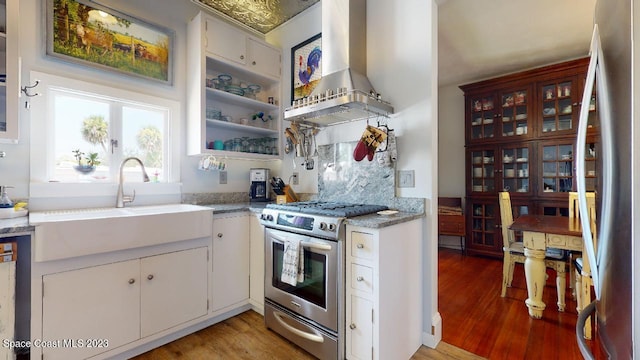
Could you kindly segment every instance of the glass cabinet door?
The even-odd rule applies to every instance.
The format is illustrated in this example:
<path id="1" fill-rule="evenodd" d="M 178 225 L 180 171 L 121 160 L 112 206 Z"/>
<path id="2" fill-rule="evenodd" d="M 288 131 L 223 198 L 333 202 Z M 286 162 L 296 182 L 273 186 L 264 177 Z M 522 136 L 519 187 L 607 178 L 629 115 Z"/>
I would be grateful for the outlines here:
<path id="1" fill-rule="evenodd" d="M 20 93 L 19 86 L 18 51 L 18 12 L 19 4 L 18 0 L 2 0 L 0 3 L 0 142 L 16 143 L 18 139 L 18 94 Z"/>
<path id="2" fill-rule="evenodd" d="M 532 208 L 529 201 L 516 199 L 514 198 L 511 203 L 512 203 L 512 210 L 513 218 L 515 219 L 523 215 L 532 214 Z M 516 242 L 523 242 L 522 235 L 522 231 L 514 231 L 515 238 Z"/>
<path id="3" fill-rule="evenodd" d="M 542 182 L 540 182 L 540 187 L 539 192 L 546 193 L 569 192 L 574 191 L 573 180 L 573 144 L 546 145 L 542 145 Z"/>
<path id="4" fill-rule="evenodd" d="M 594 142 L 587 142 L 585 146 L 585 183 L 586 191 L 596 191 L 598 183 L 597 184 L 598 176 L 598 166 L 599 162 L 597 156 L 598 151 L 597 150 L 598 144 Z"/>
<path id="5" fill-rule="evenodd" d="M 589 114 L 587 124 L 588 129 L 588 133 L 599 132 L 599 126 L 600 128 L 598 113 L 597 114 L 596 86 L 594 85 L 592 96 L 591 95 L 589 106 Z M 584 89 L 586 80 L 586 76 L 581 78 L 582 89 Z M 580 97 L 580 101 L 582 100 Z M 582 96 L 582 94 L 579 95 Z M 575 110 L 578 111 L 580 110 Z"/>
<path id="6" fill-rule="evenodd" d="M 557 201 L 559 200 L 544 201 L 537 203 L 537 213 L 542 215 L 557 216 L 569 216 L 568 200 L 564 199 Z"/>
<path id="7" fill-rule="evenodd" d="M 552 135 L 561 132 L 575 132 L 577 127 L 577 121 L 579 112 L 578 102 L 574 99 L 580 95 L 576 80 L 566 80 L 546 83 L 540 87 L 540 92 L 542 107 L 541 112 L 542 122 L 540 132 L 544 135 Z"/>
<path id="8" fill-rule="evenodd" d="M 503 191 L 523 193 L 529 193 L 530 191 L 529 175 L 530 149 L 526 146 L 515 146 L 511 147 L 503 147 L 501 152 L 502 170 L 502 187 Z"/>
<path id="9" fill-rule="evenodd" d="M 497 202 L 479 201 L 471 201 L 470 207 L 471 215 L 471 223 L 469 247 L 478 250 L 495 251 L 495 248 L 502 248 L 500 230 L 497 226 L 498 223 L 497 218 L 499 215 L 499 208 Z"/>
<path id="10" fill-rule="evenodd" d="M 495 150 L 476 150 L 470 152 L 471 160 L 470 176 L 472 180 L 471 183 L 471 191 L 480 193 L 491 192 L 495 192 L 495 174 L 496 170 L 495 157 Z"/>
<path id="11" fill-rule="evenodd" d="M 529 96 L 529 92 L 528 88 L 523 88 L 511 91 L 505 91 L 500 94 L 501 102 L 501 112 L 498 123 L 499 123 L 501 131 L 501 136 L 507 138 L 517 136 L 527 135 L 529 131 L 529 127 L 528 122 L 530 117 L 528 104 Z"/>
<path id="12" fill-rule="evenodd" d="M 472 97 L 471 99 L 470 140 L 477 140 L 495 138 L 495 132 L 496 124 L 494 124 L 497 114 L 494 102 L 495 102 L 494 95 L 490 94 L 491 95 Z"/>

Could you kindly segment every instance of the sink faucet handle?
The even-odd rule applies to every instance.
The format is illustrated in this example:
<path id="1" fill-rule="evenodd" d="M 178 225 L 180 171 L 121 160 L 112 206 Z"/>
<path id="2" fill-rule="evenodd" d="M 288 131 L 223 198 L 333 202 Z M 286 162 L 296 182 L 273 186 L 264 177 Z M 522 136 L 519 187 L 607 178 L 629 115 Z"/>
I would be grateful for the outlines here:
<path id="1" fill-rule="evenodd" d="M 131 196 L 127 195 L 123 195 L 123 204 L 125 203 L 129 203 L 134 201 L 135 199 L 135 190 L 134 188 L 133 193 Z"/>

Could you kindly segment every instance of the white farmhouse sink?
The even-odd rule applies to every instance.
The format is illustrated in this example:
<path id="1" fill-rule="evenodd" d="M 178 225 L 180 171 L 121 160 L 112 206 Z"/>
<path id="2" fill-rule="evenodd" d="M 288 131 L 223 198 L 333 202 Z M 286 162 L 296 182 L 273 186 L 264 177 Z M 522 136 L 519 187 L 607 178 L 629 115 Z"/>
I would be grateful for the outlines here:
<path id="1" fill-rule="evenodd" d="M 212 208 L 186 204 L 170 204 L 120 208 L 102 208 L 33 212 L 29 216 L 30 224 L 35 226 L 35 240 L 34 251 L 35 261 L 47 261 L 128 249 L 186 240 L 210 237 L 212 233 Z"/>

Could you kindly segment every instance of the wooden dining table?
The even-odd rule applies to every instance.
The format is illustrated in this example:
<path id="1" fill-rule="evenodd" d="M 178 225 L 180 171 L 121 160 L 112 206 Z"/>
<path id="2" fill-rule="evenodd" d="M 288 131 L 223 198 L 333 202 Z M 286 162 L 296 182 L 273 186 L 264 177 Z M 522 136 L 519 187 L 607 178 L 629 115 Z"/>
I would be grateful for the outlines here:
<path id="1" fill-rule="evenodd" d="M 524 251 L 526 258 L 524 265 L 528 297 L 525 302 L 530 316 L 537 319 L 541 318 L 546 306 L 542 299 L 546 276 L 545 255 L 547 248 L 553 248 L 576 251 L 583 251 L 582 231 L 579 219 L 562 216 L 538 215 L 522 215 L 515 219 L 509 229 L 522 232 Z M 564 311 L 564 294 L 558 293 L 558 305 L 559 311 Z M 566 282 L 565 273 L 557 280 Z"/>

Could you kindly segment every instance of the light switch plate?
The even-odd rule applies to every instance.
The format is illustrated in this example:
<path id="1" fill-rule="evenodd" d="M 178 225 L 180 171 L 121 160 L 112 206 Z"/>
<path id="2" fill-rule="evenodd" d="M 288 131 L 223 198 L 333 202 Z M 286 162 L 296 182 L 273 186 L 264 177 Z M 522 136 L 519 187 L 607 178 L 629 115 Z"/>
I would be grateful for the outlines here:
<path id="1" fill-rule="evenodd" d="M 220 171 L 219 174 L 219 184 L 227 184 L 227 171 Z"/>
<path id="2" fill-rule="evenodd" d="M 399 170 L 397 173 L 397 183 L 399 188 L 411 188 L 415 187 L 415 171 L 413 170 Z"/>

